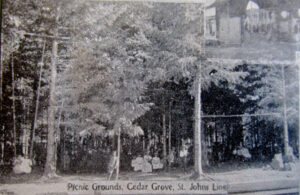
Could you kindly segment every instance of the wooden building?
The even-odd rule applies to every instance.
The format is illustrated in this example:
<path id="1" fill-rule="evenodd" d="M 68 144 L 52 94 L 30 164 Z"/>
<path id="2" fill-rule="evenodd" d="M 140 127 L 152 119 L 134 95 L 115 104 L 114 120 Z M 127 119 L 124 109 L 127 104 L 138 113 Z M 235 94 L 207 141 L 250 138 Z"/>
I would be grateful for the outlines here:
<path id="1" fill-rule="evenodd" d="M 254 39 L 258 41 L 264 40 L 265 41 L 278 41 L 291 42 L 300 41 L 299 29 L 300 25 L 300 2 L 296 0 L 221 0 L 217 0 L 213 3 L 205 8 L 205 14 L 205 36 L 208 43 L 231 45 L 238 45 L 246 42 L 252 42 Z"/>

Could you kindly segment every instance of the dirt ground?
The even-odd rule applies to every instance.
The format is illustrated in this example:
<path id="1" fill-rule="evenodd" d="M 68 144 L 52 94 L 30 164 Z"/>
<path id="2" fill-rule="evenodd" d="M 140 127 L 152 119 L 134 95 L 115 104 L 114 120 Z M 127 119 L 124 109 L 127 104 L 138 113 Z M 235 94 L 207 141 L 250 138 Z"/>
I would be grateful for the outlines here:
<path id="1" fill-rule="evenodd" d="M 217 166 L 207 167 L 204 168 L 204 175 L 208 176 L 201 179 L 216 180 L 224 180 L 228 182 L 243 181 L 248 181 L 260 179 L 274 179 L 274 177 L 279 178 L 300 178 L 300 163 L 297 163 L 296 170 L 290 171 L 279 171 L 268 168 L 262 163 L 243 164 L 231 163 L 224 163 Z M 156 170 L 151 173 L 146 173 L 130 171 L 121 171 L 119 178 L 121 180 L 151 180 L 155 179 L 162 180 L 172 180 L 185 179 L 189 178 L 192 174 L 192 166 L 185 172 L 179 167 L 174 167 L 169 169 L 163 170 Z M 0 184 L 32 183 L 38 182 L 42 176 L 43 172 L 42 168 L 34 167 L 30 174 L 15 174 L 6 170 L 1 169 Z M 58 181 L 65 178 L 96 178 L 105 180 L 108 175 L 105 173 L 97 173 L 93 172 L 87 173 L 71 173 L 67 174 L 58 172 L 59 177 Z"/>

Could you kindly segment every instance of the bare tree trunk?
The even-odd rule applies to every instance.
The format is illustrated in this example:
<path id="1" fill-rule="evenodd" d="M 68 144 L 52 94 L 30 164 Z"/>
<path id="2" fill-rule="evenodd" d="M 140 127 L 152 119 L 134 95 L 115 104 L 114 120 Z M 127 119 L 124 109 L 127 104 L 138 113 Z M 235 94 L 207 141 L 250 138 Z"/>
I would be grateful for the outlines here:
<path id="1" fill-rule="evenodd" d="M 3 97 L 3 63 L 1 59 L 0 74 L 0 109 L 2 112 Z M 2 49 L 1 50 L 2 52 Z"/>
<path id="2" fill-rule="evenodd" d="M 60 142 L 60 138 L 61 134 L 60 127 L 62 112 L 64 103 L 64 99 L 62 102 L 62 104 L 60 110 L 58 121 L 56 129 L 56 134 L 55 138 L 56 136 L 55 145 L 55 154 L 57 154 L 57 150 L 59 142 Z M 55 155 L 55 161 L 57 161 L 57 155 Z M 96 139 L 93 139 L 93 144 L 95 140 Z M 94 143 L 93 145 L 95 145 Z"/>
<path id="3" fill-rule="evenodd" d="M 283 91 L 283 110 L 284 118 L 283 116 L 284 128 L 284 155 L 287 155 L 288 153 L 289 142 L 288 127 L 287 116 L 286 99 L 285 80 L 285 76 L 284 67 L 283 64 L 281 68 L 282 76 L 282 83 L 283 87 L 282 85 Z"/>
<path id="4" fill-rule="evenodd" d="M 171 118 L 172 120 L 171 111 L 171 101 L 169 104 L 169 126 L 168 139 L 169 137 L 168 142 L 168 144 L 169 156 L 172 152 L 172 145 L 171 141 L 172 129 L 172 123 Z M 169 166 L 171 165 L 169 161 Z"/>
<path id="5" fill-rule="evenodd" d="M 144 153 L 145 149 L 145 134 L 142 139 L 143 150 L 142 150 Z"/>
<path id="6" fill-rule="evenodd" d="M 163 159 L 164 165 L 166 164 L 167 156 L 167 151 L 166 136 L 166 116 L 165 111 L 164 109 L 163 113 L 164 111 L 162 119 L 163 125 Z"/>
<path id="7" fill-rule="evenodd" d="M 23 121 L 22 121 L 24 124 L 24 126 L 21 126 L 22 132 L 23 130 L 22 135 L 22 151 L 24 155 L 25 158 L 27 158 L 27 153 L 26 148 L 27 150 L 26 137 L 27 133 L 26 122 L 25 123 L 26 119 L 26 115 L 27 114 L 23 113 Z M 26 110 L 26 106 L 27 105 L 23 104 L 23 110 Z M 23 79 L 22 77 L 21 79 Z"/>
<path id="8" fill-rule="evenodd" d="M 148 154 L 150 152 L 150 148 L 151 146 L 150 145 L 151 141 L 150 140 L 152 139 L 151 130 L 149 126 L 149 124 L 147 121 L 148 136 L 147 134 L 148 138 L 147 136 L 148 140 L 146 143 L 146 147 Z M 144 150 L 143 152 L 145 152 Z"/>
<path id="9" fill-rule="evenodd" d="M 46 41 L 44 41 L 43 49 L 42 54 L 42 58 L 40 68 L 39 79 L 38 83 L 37 96 L 35 108 L 34 122 L 32 132 L 31 142 L 30 147 L 30 159 L 34 160 L 33 159 L 33 152 L 35 136 L 35 130 L 37 125 L 37 121 L 39 105 L 40 93 L 41 83 L 43 68 L 44 61 L 44 57 L 45 47 Z"/>
<path id="10" fill-rule="evenodd" d="M 201 80 L 200 76 L 201 72 L 199 71 L 197 72 L 195 83 L 196 88 L 195 105 L 195 113 L 194 140 L 194 170 L 196 174 L 200 177 L 201 174 L 203 173 L 202 168 L 202 159 L 201 136 Z"/>
<path id="11" fill-rule="evenodd" d="M 3 103 L 3 67 L 4 69 L 3 62 L 3 55 L 0 59 L 0 116 L 2 121 L 3 113 L 2 109 Z M 4 159 L 5 145 L 5 140 L 4 125 L 2 122 L 0 128 L 0 131 L 4 131 L 3 132 L 0 139 L 1 141 L 1 164 L 4 163 Z M 1 49 L 0 53 L 3 54 L 3 44 L 4 40 L 3 35 L 5 33 L 0 33 L 1 41 Z M 3 10 L 2 7 L 2 2 L 4 1 L 1 1 L 0 4 L 0 9 Z M 0 23 L 0 27 L 2 30 L 2 20 Z"/>
<path id="12" fill-rule="evenodd" d="M 60 152 L 60 167 L 64 172 L 65 168 L 65 150 L 64 135 L 64 127 L 62 131 L 61 130 L 60 143 L 61 143 L 60 146 L 61 147 Z"/>
<path id="13" fill-rule="evenodd" d="M 12 108 L 13 110 L 13 143 L 14 153 L 14 157 L 16 157 L 16 118 L 15 101 L 15 83 L 14 66 L 14 56 L 12 56 L 12 65 L 11 63 L 12 69 L 12 96 L 13 106 L 12 104 L 13 108 Z"/>
<path id="14" fill-rule="evenodd" d="M 194 134 L 194 169 L 196 176 L 200 178 L 203 173 L 202 166 L 202 156 L 201 135 L 201 120 L 202 120 L 201 116 L 202 112 L 201 107 L 201 76 L 202 62 L 200 61 L 197 72 L 196 71 L 195 86 L 196 90 L 195 99 L 195 103 L 194 101 L 195 106 L 194 117 L 195 117 Z M 202 26 L 203 30 L 204 40 L 201 41 L 201 45 L 202 47 L 200 53 L 201 55 L 205 55 L 205 40 L 206 26 L 205 7 L 203 10 L 203 24 Z"/>
<path id="15" fill-rule="evenodd" d="M 27 148 L 27 141 L 26 143 L 27 135 L 27 128 L 26 127 L 22 127 L 23 132 L 22 139 L 22 151 L 24 155 L 25 159 L 26 158 L 28 157 Z"/>
<path id="16" fill-rule="evenodd" d="M 172 163 L 174 162 L 171 162 L 175 160 L 173 159 L 171 159 L 171 154 L 173 155 L 175 155 L 171 153 L 173 152 L 172 149 L 172 143 L 171 139 L 172 133 L 172 121 L 171 110 L 171 106 L 172 102 L 170 100 L 169 105 L 169 123 L 168 127 L 169 125 L 168 138 L 168 156 L 169 154 L 168 158 L 169 156 L 168 161 L 168 171 L 170 171 Z M 173 157 L 174 159 L 174 156 Z"/>
<path id="17" fill-rule="evenodd" d="M 60 127 L 61 120 L 62 112 L 64 105 L 64 101 L 63 99 L 61 106 L 58 120 L 57 129 L 61 128 Z M 60 131 L 58 131 L 57 133 L 59 136 L 60 132 Z"/>
<path id="18" fill-rule="evenodd" d="M 5 146 L 4 141 L 5 140 L 1 141 L 1 160 L 0 164 L 4 164 L 4 156 Z"/>
<path id="19" fill-rule="evenodd" d="M 23 153 L 25 158 L 28 158 L 29 156 L 30 147 L 29 145 L 30 139 L 31 135 L 30 137 L 30 132 L 31 128 L 28 126 L 30 126 L 28 122 L 28 119 L 30 107 L 29 105 L 25 106 L 24 105 L 24 110 L 26 110 L 26 113 L 22 114 L 24 115 L 24 120 L 23 118 L 25 126 L 25 127 L 21 128 L 23 129 Z"/>
<path id="20" fill-rule="evenodd" d="M 300 159 L 300 102 L 297 104 L 299 105 L 298 110 L 298 124 L 299 122 L 298 127 L 298 159 Z M 298 85 L 299 89 L 298 100 L 300 100 L 300 59 L 297 60 L 298 66 Z"/>
<path id="21" fill-rule="evenodd" d="M 205 135 L 204 129 L 202 129 L 201 134 L 202 139 L 203 137 L 203 142 L 201 143 L 202 153 L 202 166 L 209 166 L 208 153 L 207 148 L 207 144 L 205 140 L 204 141 Z"/>
<path id="22" fill-rule="evenodd" d="M 119 178 L 120 164 L 121 145 L 121 127 L 119 127 L 118 137 L 117 144 L 117 153 L 118 157 L 117 159 L 117 163 L 116 167 L 117 165 L 116 174 L 116 180 L 120 179 Z"/>
<path id="23" fill-rule="evenodd" d="M 0 60 L 0 64 L 1 62 L 0 67 L 0 110 L 2 114 L 3 95 L 3 68 L 4 70 L 3 61 L 3 44 L 4 40 L 3 35 L 5 33 L 0 33 L 1 39 L 1 49 L 0 54 L 1 52 L 2 56 Z M 2 2 L 4 1 L 1 1 L 0 4 L 0 8 L 2 11 Z M 2 28 L 2 22 L 1 20 L 0 24 L 1 30 Z"/>
<path id="24" fill-rule="evenodd" d="M 52 49 L 51 70 L 51 80 L 50 87 L 49 108 L 48 128 L 47 147 L 47 151 L 46 162 L 44 172 L 44 176 L 48 177 L 52 177 L 56 176 L 56 172 L 55 149 L 55 92 L 56 74 L 57 74 L 56 70 L 57 50 L 58 45 L 56 40 L 54 38 L 53 43 Z"/>

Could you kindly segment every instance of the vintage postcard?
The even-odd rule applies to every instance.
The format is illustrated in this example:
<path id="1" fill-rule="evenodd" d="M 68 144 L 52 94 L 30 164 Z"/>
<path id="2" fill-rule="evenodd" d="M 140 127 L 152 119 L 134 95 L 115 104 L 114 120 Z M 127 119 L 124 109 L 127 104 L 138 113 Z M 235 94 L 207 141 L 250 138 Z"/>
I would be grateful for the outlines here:
<path id="1" fill-rule="evenodd" d="M 86 0 L 1 0 L 1 7 L 0 149 L 0 195 L 33 195 L 172 194 L 299 194 L 300 176 L 299 152 L 300 108 L 299 98 L 300 56 L 300 0 L 294 0 Z"/>

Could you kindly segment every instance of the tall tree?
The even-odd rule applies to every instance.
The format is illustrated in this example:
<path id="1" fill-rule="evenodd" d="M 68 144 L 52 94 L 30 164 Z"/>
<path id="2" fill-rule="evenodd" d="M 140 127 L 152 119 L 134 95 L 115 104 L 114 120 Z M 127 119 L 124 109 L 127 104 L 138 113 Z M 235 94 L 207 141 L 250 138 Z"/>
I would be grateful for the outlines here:
<path id="1" fill-rule="evenodd" d="M 11 72 L 12 76 L 12 101 L 13 103 L 12 107 L 13 117 L 13 142 L 14 154 L 14 158 L 16 158 L 17 151 L 16 150 L 16 143 L 17 145 L 16 140 L 17 140 L 16 125 L 16 106 L 15 101 L 16 103 L 15 88 L 15 79 L 14 62 L 14 56 L 12 56 L 12 60 L 11 64 L 12 70 Z"/>
<path id="2" fill-rule="evenodd" d="M 86 25 L 87 31 L 81 31 L 80 38 L 84 37 L 78 53 L 88 52 L 91 57 L 83 62 L 78 57 L 76 62 L 78 66 L 73 72 L 84 75 L 73 77 L 73 81 L 77 87 L 83 85 L 77 92 L 79 99 L 80 105 L 92 111 L 95 123 L 105 124 L 104 121 L 114 127 L 119 127 L 121 123 L 117 122 L 124 116 L 126 120 L 132 121 L 144 112 L 136 112 L 140 106 L 144 111 L 147 107 L 139 101 L 147 87 L 147 82 L 162 82 L 171 81 L 176 82 L 185 77 L 196 81 L 195 77 L 201 79 L 201 86 L 197 81 L 190 87 L 190 91 L 196 98 L 200 88 L 206 89 L 213 82 L 217 84 L 224 80 L 231 83 L 238 82 L 243 74 L 233 70 L 236 64 L 227 64 L 225 67 L 223 62 L 208 62 L 201 53 L 202 49 L 201 40 L 203 33 L 201 29 L 202 19 L 201 5 L 167 4 L 155 4 L 131 3 L 136 6 L 128 7 L 129 4 L 119 3 L 101 3 L 96 6 L 86 8 L 87 12 L 81 15 L 83 23 L 77 25 Z M 195 169 L 197 174 L 201 174 L 201 156 L 201 139 L 196 139 L 195 149 L 199 151 L 195 156 Z M 88 66 L 79 65 L 88 62 L 93 66 L 97 64 L 99 72 L 104 71 L 99 76 L 93 67 L 93 77 L 86 78 Z M 118 11 L 113 17 L 106 14 L 114 7 L 118 7 Z M 95 63 L 95 56 L 101 57 L 101 62 Z M 200 130 L 196 130 L 195 137 L 200 138 Z M 102 16 L 93 17 L 102 10 Z M 213 77 L 209 74 L 213 71 L 217 72 Z M 202 104 L 197 97 L 197 106 Z M 76 71 L 82 67 L 86 71 Z M 201 113 L 198 106 L 195 111 Z M 77 80 L 85 78 L 85 82 Z M 199 70 L 199 63 L 203 64 Z M 107 87 L 102 86 L 105 82 Z M 198 123 L 202 120 L 200 116 Z M 99 104 L 94 102 L 104 102 Z"/>
<path id="3" fill-rule="evenodd" d="M 259 97 L 259 101 L 258 103 L 259 107 L 258 112 L 268 112 L 279 113 L 279 114 L 264 118 L 262 119 L 273 122 L 275 125 L 283 128 L 283 135 L 284 139 L 283 141 L 284 145 L 283 149 L 286 156 L 289 145 L 290 145 L 289 140 L 290 139 L 289 132 L 291 132 L 288 127 L 295 127 L 298 122 L 297 115 L 298 111 L 295 105 L 299 104 L 298 103 L 297 86 L 296 76 L 292 66 L 276 65 L 265 67 L 265 74 L 261 81 L 263 85 L 261 88 L 256 88 L 255 92 Z M 279 117 L 282 117 L 282 120 L 279 120 Z"/>
<path id="4" fill-rule="evenodd" d="M 32 160 L 33 157 L 33 152 L 35 136 L 35 132 L 37 124 L 38 111 L 39 109 L 40 95 L 42 79 L 43 67 L 44 63 L 44 59 L 45 51 L 46 42 L 45 40 L 43 47 L 42 57 L 40 65 L 40 69 L 39 76 L 37 92 L 36 99 L 35 107 L 34 118 L 33 124 L 32 135 L 30 147 L 30 150 L 29 155 Z"/>
<path id="5" fill-rule="evenodd" d="M 52 47 L 51 72 L 50 94 L 49 101 L 49 117 L 48 121 L 49 121 L 48 127 L 47 148 L 47 154 L 45 167 L 44 174 L 46 177 L 50 177 L 50 178 L 56 175 L 56 167 L 55 154 L 56 156 L 55 149 L 55 104 L 56 106 L 55 98 L 55 94 L 56 76 L 57 72 L 56 68 L 57 52 L 57 39 L 56 41 L 54 38 Z"/>
<path id="6" fill-rule="evenodd" d="M 8 58 L 12 52 L 14 52 L 15 58 L 15 73 L 16 77 L 15 81 L 16 87 L 16 104 L 17 110 L 16 114 L 17 128 L 17 135 L 23 136 L 22 140 L 24 155 L 27 155 L 29 145 L 30 129 L 29 125 L 34 123 L 32 113 L 34 113 L 36 100 L 35 94 L 39 80 L 38 61 L 39 63 L 44 40 L 51 37 L 53 26 L 53 15 L 49 6 L 51 3 L 44 1 L 27 0 L 25 1 L 14 1 L 6 0 L 3 4 L 2 30 L 1 31 L 2 65 L 8 62 Z M 47 71 L 44 72 L 46 73 L 42 75 L 42 97 L 44 101 L 47 91 Z M 0 72 L 5 74 L 10 70 L 2 68 Z M 7 125 L 7 121 L 5 121 L 3 129 L 10 129 Z M 22 10 L 29 10 L 26 13 Z M 3 100 L 0 105 L 3 106 Z M 47 59 L 45 63 L 49 63 Z M 45 106 L 44 102 L 42 106 Z"/>

